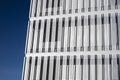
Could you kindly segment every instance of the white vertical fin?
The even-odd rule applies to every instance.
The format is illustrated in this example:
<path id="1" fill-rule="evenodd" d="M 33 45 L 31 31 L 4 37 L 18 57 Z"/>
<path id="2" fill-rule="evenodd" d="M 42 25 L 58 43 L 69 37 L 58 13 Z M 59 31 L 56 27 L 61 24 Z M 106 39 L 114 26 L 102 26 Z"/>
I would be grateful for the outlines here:
<path id="1" fill-rule="evenodd" d="M 41 25 L 40 30 L 40 34 L 39 47 L 39 52 L 42 52 L 43 43 L 43 39 L 44 29 L 44 22 L 46 21 L 43 20 L 42 19 L 41 23 L 40 27 Z"/>

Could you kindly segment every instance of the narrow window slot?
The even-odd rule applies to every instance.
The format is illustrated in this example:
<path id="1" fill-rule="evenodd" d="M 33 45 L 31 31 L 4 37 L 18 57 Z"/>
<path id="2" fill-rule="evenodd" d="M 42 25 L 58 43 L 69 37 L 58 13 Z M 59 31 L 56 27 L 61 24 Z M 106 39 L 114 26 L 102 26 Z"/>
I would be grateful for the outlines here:
<path id="1" fill-rule="evenodd" d="M 91 22 L 90 18 L 91 18 L 89 14 L 88 18 L 88 22 L 89 30 L 89 42 L 88 51 L 90 51 L 91 43 L 90 44 L 91 40 L 90 38 L 91 34 Z"/>
<path id="2" fill-rule="evenodd" d="M 91 58 L 90 60 L 90 55 L 88 55 L 88 64 L 84 64 L 87 65 L 88 65 L 88 80 L 90 80 L 90 65 L 94 65 L 92 64 L 90 64 Z"/>
<path id="3" fill-rule="evenodd" d="M 95 11 L 97 11 L 97 0 L 95 0 Z"/>
<path id="4" fill-rule="evenodd" d="M 79 57 L 81 57 L 81 65 L 80 63 L 81 67 L 81 80 L 83 80 L 83 64 L 84 56 L 83 55 Z"/>
<path id="5" fill-rule="evenodd" d="M 39 46 L 40 34 L 41 22 L 41 20 L 39 20 L 38 31 L 37 44 L 36 52 L 39 52 Z"/>
<path id="6" fill-rule="evenodd" d="M 74 56 L 74 80 L 76 80 L 76 56 Z"/>
<path id="7" fill-rule="evenodd" d="M 30 57 L 29 64 L 28 75 L 28 80 L 30 80 L 30 76 L 31 68 L 32 61 L 32 57 Z"/>
<path id="8" fill-rule="evenodd" d="M 36 18 L 37 14 L 37 10 L 38 0 L 36 0 L 35 12 L 34 15 Z"/>
<path id="9" fill-rule="evenodd" d="M 99 65 L 97 62 L 98 58 L 97 60 L 97 55 L 95 55 L 95 80 L 97 80 L 97 76 L 98 77 L 97 75 L 98 71 L 97 73 L 98 68 L 97 70 L 97 65 Z"/>
<path id="10" fill-rule="evenodd" d="M 91 11 L 91 0 L 89 0 L 89 6 L 88 11 Z"/>
<path id="11" fill-rule="evenodd" d="M 68 28 L 68 35 L 67 42 L 68 40 L 67 47 L 67 51 L 70 51 L 70 43 L 71 31 L 71 17 L 69 17 Z"/>
<path id="12" fill-rule="evenodd" d="M 59 14 L 60 6 L 60 0 L 58 0 L 57 7 L 57 14 Z"/>
<path id="13" fill-rule="evenodd" d="M 115 9 L 118 9 L 118 2 L 117 1 L 119 0 L 115 0 Z"/>
<path id="14" fill-rule="evenodd" d="M 117 42 L 116 45 L 118 51 L 119 49 L 119 34 L 120 36 L 119 32 L 118 19 L 118 14 L 116 12 L 115 16 L 116 20 L 116 25 L 117 29 L 116 27 L 117 31 L 116 29 L 117 33 Z"/>
<path id="15" fill-rule="evenodd" d="M 105 57 L 106 56 L 102 55 L 102 80 L 104 80 L 105 76 Z"/>
<path id="16" fill-rule="evenodd" d="M 48 49 L 49 53 L 51 50 L 51 46 L 50 48 L 51 44 L 52 34 L 52 32 L 53 20 L 52 18 L 50 21 L 50 32 L 49 37 L 50 35 L 49 40 L 49 51 Z"/>
<path id="17" fill-rule="evenodd" d="M 63 18 L 62 21 L 62 34 L 61 38 L 62 36 L 61 45 L 61 51 L 65 50 L 64 49 L 64 32 L 65 22 L 65 18 Z"/>
<path id="18" fill-rule="evenodd" d="M 104 10 L 104 0 L 101 0 L 101 10 Z"/>
<path id="19" fill-rule="evenodd" d="M 64 1 L 63 6 L 63 14 L 67 13 L 66 12 L 66 0 L 62 0 Z"/>
<path id="20" fill-rule="evenodd" d="M 46 80 L 49 80 L 49 70 L 50 60 L 50 56 L 48 56 L 47 65 L 47 69 L 46 76 Z"/>
<path id="21" fill-rule="evenodd" d="M 84 0 L 82 0 L 83 4 L 81 11 L 82 12 L 84 12 L 85 11 L 84 4 L 85 3 Z"/>
<path id="22" fill-rule="evenodd" d="M 51 14 L 53 15 L 54 7 L 54 0 L 52 2 L 52 10 Z"/>
<path id="23" fill-rule="evenodd" d="M 111 33 L 111 15 L 109 13 L 109 33 L 110 31 L 109 38 L 110 41 L 109 42 L 110 46 L 109 44 L 109 50 L 112 50 L 112 46 Z"/>
<path id="24" fill-rule="evenodd" d="M 41 0 L 40 12 L 40 16 L 42 16 L 43 4 L 43 0 Z"/>
<path id="25" fill-rule="evenodd" d="M 40 75 L 40 80 L 42 80 L 43 73 L 43 69 L 44 57 L 42 56 L 41 60 L 41 64 Z"/>
<path id="26" fill-rule="evenodd" d="M 101 15 L 102 28 L 102 50 L 105 50 L 105 42 L 104 39 L 105 41 L 104 36 L 104 15 Z"/>
<path id="27" fill-rule="evenodd" d="M 31 48 L 30 52 L 31 52 L 32 54 L 33 50 L 34 39 L 35 27 L 35 20 L 33 23 L 33 29 L 32 36 L 32 40 L 31 45 L 32 43 Z"/>
<path id="28" fill-rule="evenodd" d="M 56 72 L 56 56 L 54 56 L 54 60 L 53 69 L 53 80 L 55 80 Z"/>
<path id="29" fill-rule="evenodd" d="M 84 51 L 84 16 L 82 16 L 81 19 L 82 33 L 82 42 L 81 51 Z"/>
<path id="30" fill-rule="evenodd" d="M 37 70 L 36 72 L 37 69 L 37 65 L 38 57 L 35 58 L 35 62 L 34 73 L 34 78 L 32 79 L 36 80 L 36 74 Z"/>
<path id="31" fill-rule="evenodd" d="M 117 55 L 117 59 L 118 69 L 118 79 L 120 80 L 120 55 Z"/>
<path id="32" fill-rule="evenodd" d="M 58 39 L 57 41 L 58 37 L 58 29 L 59 25 L 58 25 L 59 23 L 59 19 L 57 17 L 56 22 L 56 28 L 55 41 L 55 51 L 57 51 L 57 43 Z"/>
<path id="33" fill-rule="evenodd" d="M 95 49 L 97 52 L 97 15 L 95 15 Z"/>
<path id="34" fill-rule="evenodd" d="M 75 44 L 74 51 L 78 50 L 77 49 L 77 31 L 78 23 L 78 19 L 79 18 L 75 17 L 75 29 L 76 27 L 75 32 L 76 30 L 75 39 Z"/>
<path id="35" fill-rule="evenodd" d="M 59 74 L 60 76 L 59 80 L 62 80 L 62 70 L 63 60 L 63 56 L 60 56 L 60 74 Z"/>
<path id="36" fill-rule="evenodd" d="M 42 52 L 46 51 L 45 50 L 45 43 L 46 33 L 47 21 L 46 19 L 44 25 L 44 30 L 43 39 L 43 43 L 44 43 Z"/>
<path id="37" fill-rule="evenodd" d="M 48 15 L 48 12 L 49 0 L 47 0 L 46 3 L 46 15 Z"/>

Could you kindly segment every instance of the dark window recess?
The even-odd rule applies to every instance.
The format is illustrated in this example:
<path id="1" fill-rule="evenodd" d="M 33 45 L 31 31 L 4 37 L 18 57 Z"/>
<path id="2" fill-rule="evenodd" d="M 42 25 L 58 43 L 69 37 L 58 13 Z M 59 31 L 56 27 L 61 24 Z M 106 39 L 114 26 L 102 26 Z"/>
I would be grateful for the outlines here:
<path id="1" fill-rule="evenodd" d="M 48 8 L 49 4 L 48 6 L 49 0 L 47 0 L 46 3 L 46 9 L 48 9 Z"/>
<path id="2" fill-rule="evenodd" d="M 57 42 L 58 30 L 58 25 L 59 27 L 58 23 L 59 25 L 59 19 L 57 19 L 56 22 L 56 32 L 55 41 Z"/>
<path id="3" fill-rule="evenodd" d="M 104 15 L 101 16 L 102 24 L 102 50 L 105 50 L 105 43 L 104 40 L 105 42 L 104 35 Z"/>
<path id="4" fill-rule="evenodd" d="M 82 21 L 81 19 L 82 32 L 82 42 L 81 51 L 84 51 L 84 16 L 81 17 Z"/>
<path id="5" fill-rule="evenodd" d="M 97 25 L 97 15 L 95 15 L 95 25 Z"/>
<path id="6" fill-rule="evenodd" d="M 51 42 L 52 30 L 53 23 L 53 19 L 49 20 L 51 21 L 50 24 L 50 31 L 49 38 L 49 42 Z"/>
<path id="7" fill-rule="evenodd" d="M 64 0 L 63 7 L 63 14 L 67 13 L 66 12 L 66 0 Z"/>
<path id="8" fill-rule="evenodd" d="M 97 15 L 95 15 L 95 49 L 97 52 Z"/>
<path id="9" fill-rule="evenodd" d="M 46 19 L 44 25 L 44 29 L 43 42 L 44 44 L 43 45 L 42 52 L 45 52 L 45 43 L 46 33 L 47 21 Z"/>
<path id="10" fill-rule="evenodd" d="M 90 56 L 90 55 L 88 55 L 88 65 L 90 65 L 90 59 L 91 61 Z M 92 63 L 91 65 L 93 65 Z"/>
<path id="11" fill-rule="evenodd" d="M 98 73 L 97 68 L 98 68 L 97 65 L 97 55 L 95 55 L 95 80 L 97 80 L 97 71 Z"/>
<path id="12" fill-rule="evenodd" d="M 88 11 L 91 11 L 91 0 L 89 0 L 89 4 Z"/>
<path id="13" fill-rule="evenodd" d="M 104 10 L 104 0 L 101 0 L 101 10 Z"/>
<path id="14" fill-rule="evenodd" d="M 39 52 L 39 46 L 40 34 L 41 22 L 41 20 L 39 20 L 38 31 L 37 44 L 36 52 Z"/>
<path id="15" fill-rule="evenodd" d="M 74 65 L 76 65 L 76 56 L 74 56 Z"/>
<path id="16" fill-rule="evenodd" d="M 60 56 L 60 64 L 62 67 L 63 61 L 63 56 Z"/>
<path id="17" fill-rule="evenodd" d="M 83 80 L 83 64 L 84 56 L 83 55 L 79 56 L 81 57 L 81 80 Z"/>
<path id="18" fill-rule="evenodd" d="M 65 22 L 65 18 L 63 18 L 62 21 L 62 34 L 61 38 L 62 36 L 61 43 L 61 51 L 65 50 L 64 49 L 64 32 Z"/>
<path id="19" fill-rule="evenodd" d="M 44 27 L 44 31 L 43 42 L 45 42 L 46 34 L 46 30 L 47 24 L 47 20 L 45 20 Z"/>
<path id="20" fill-rule="evenodd" d="M 102 65 L 106 64 L 105 63 L 105 57 L 106 56 L 102 55 Z"/>
<path id="21" fill-rule="evenodd" d="M 78 22 L 78 18 L 76 16 L 75 18 L 75 26 L 77 27 Z"/>
<path id="22" fill-rule="evenodd" d="M 50 28 L 49 41 L 49 48 L 48 50 L 50 53 L 51 49 L 51 45 L 52 33 L 52 29 L 53 23 L 53 19 L 51 19 L 50 22 Z"/>
<path id="23" fill-rule="evenodd" d="M 43 69 L 44 57 L 42 57 L 41 60 L 41 64 L 40 75 L 40 80 L 42 80 L 43 73 Z"/>
<path id="24" fill-rule="evenodd" d="M 80 62 L 82 66 L 83 64 L 84 56 L 83 55 L 79 57 L 81 57 L 81 62 Z"/>
<path id="25" fill-rule="evenodd" d="M 83 1 L 83 6 L 81 10 L 81 12 L 84 12 L 85 11 L 84 4 L 84 0 Z"/>
<path id="26" fill-rule="evenodd" d="M 70 63 L 70 56 L 67 56 L 67 65 L 71 64 Z"/>
<path id="27" fill-rule="evenodd" d="M 37 65 L 38 57 L 35 58 L 35 63 L 34 74 L 34 80 L 36 80 L 36 74 L 37 70 L 36 72 L 37 69 Z"/>
<path id="28" fill-rule="evenodd" d="M 101 16 L 102 20 L 101 18 L 102 22 L 102 26 L 104 23 L 104 15 Z"/>
<path id="29" fill-rule="evenodd" d="M 46 76 L 46 80 L 50 80 L 48 79 L 49 77 L 49 70 L 50 60 L 50 56 L 48 56 L 48 60 L 47 63 L 48 61 L 47 66 L 47 71 Z"/>
<path id="30" fill-rule="evenodd" d="M 88 15 L 88 20 L 89 32 L 89 42 L 88 51 L 90 51 L 91 50 L 90 45 L 91 45 L 90 41 L 91 31 L 91 25 L 90 20 L 91 22 L 90 17 L 90 15 Z"/>
<path id="31" fill-rule="evenodd" d="M 28 80 L 30 80 L 30 76 L 31 68 L 32 61 L 32 57 L 30 57 L 29 63 L 28 74 Z"/>
<path id="32" fill-rule="evenodd" d="M 30 51 L 32 54 L 33 50 L 34 39 L 35 27 L 35 20 L 33 23 L 33 27 L 32 38 L 32 44 L 31 42 L 32 46 L 31 44 L 31 50 Z"/>
<path id="33" fill-rule="evenodd" d="M 71 27 L 71 17 L 69 17 L 69 27 Z"/>
<path id="34" fill-rule="evenodd" d="M 60 6 L 60 0 L 58 0 L 58 9 Z"/>
<path id="35" fill-rule="evenodd" d="M 34 15 L 36 18 L 37 14 L 37 10 L 38 0 L 36 0 L 35 12 Z"/>
<path id="36" fill-rule="evenodd" d="M 90 27 L 90 14 L 88 17 L 88 24 Z"/>
<path id="37" fill-rule="evenodd" d="M 60 0 L 58 0 L 58 2 L 57 7 L 58 5 L 57 10 L 57 14 L 59 14 L 60 6 Z"/>
<path id="38" fill-rule="evenodd" d="M 59 19 L 56 19 L 56 28 L 55 41 L 55 51 L 57 51 L 57 43 L 58 39 L 57 41 L 58 37 L 58 31 L 59 23 Z"/>
<path id="39" fill-rule="evenodd" d="M 65 27 L 65 18 L 63 18 L 62 23 L 62 27 Z"/>
<path id="40" fill-rule="evenodd" d="M 109 18 L 108 22 L 109 20 L 109 28 L 110 26 L 109 30 L 110 34 L 109 32 L 109 39 L 110 41 L 109 42 L 110 46 L 109 44 L 109 50 L 112 50 L 112 46 L 111 42 L 112 44 L 111 37 L 111 15 L 109 14 L 108 20 Z"/>
<path id="41" fill-rule="evenodd" d="M 40 16 L 42 16 L 42 12 L 43 6 L 43 0 L 41 0 L 40 12 Z"/>
<path id="42" fill-rule="evenodd" d="M 81 21 L 81 25 L 84 26 L 84 17 L 82 15 L 81 19 L 82 17 Z"/>
<path id="43" fill-rule="evenodd" d="M 118 76 L 119 80 L 120 80 L 120 55 L 117 55 L 117 60 L 118 68 L 118 72 L 119 78 Z"/>
<path id="44" fill-rule="evenodd" d="M 111 15 L 109 13 L 109 24 L 111 24 Z"/>
<path id="45" fill-rule="evenodd" d="M 88 55 L 88 80 L 90 80 L 90 57 L 92 56 Z M 91 65 L 93 65 L 92 63 Z M 87 64 L 86 63 L 86 65 L 87 65 Z"/>
<path id="46" fill-rule="evenodd" d="M 44 14 L 48 15 L 48 12 L 49 0 L 47 0 L 46 3 L 46 13 Z"/>
<path id="47" fill-rule="evenodd" d="M 53 80 L 55 80 L 56 72 L 56 56 L 54 56 L 54 60 L 53 69 Z"/>
<path id="48" fill-rule="evenodd" d="M 117 1 L 119 0 L 115 0 L 115 8 L 118 9 L 118 2 Z"/>
<path id="49" fill-rule="evenodd" d="M 116 21 L 117 33 L 117 44 L 116 45 L 118 51 L 119 49 L 119 34 L 120 36 L 119 32 L 118 19 L 118 14 L 116 13 L 115 15 Z"/>
<path id="50" fill-rule="evenodd" d="M 109 55 L 109 63 L 111 66 L 112 56 L 112 55 Z"/>
<path id="51" fill-rule="evenodd" d="M 104 80 L 105 74 L 105 70 L 104 66 L 105 62 L 105 57 L 106 56 L 102 55 L 102 77 L 103 75 L 102 80 Z"/>
<path id="52" fill-rule="evenodd" d="M 52 10 L 51 14 L 53 15 L 54 7 L 54 0 L 52 2 Z"/>
<path id="53" fill-rule="evenodd" d="M 97 11 L 97 0 L 95 0 L 95 11 Z"/>

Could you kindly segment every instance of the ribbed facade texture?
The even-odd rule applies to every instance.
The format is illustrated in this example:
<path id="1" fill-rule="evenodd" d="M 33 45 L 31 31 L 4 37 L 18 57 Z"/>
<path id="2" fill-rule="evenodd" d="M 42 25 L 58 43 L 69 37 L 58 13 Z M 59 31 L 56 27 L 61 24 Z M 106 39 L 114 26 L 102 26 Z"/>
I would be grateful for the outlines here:
<path id="1" fill-rule="evenodd" d="M 27 33 L 26 41 L 26 45 L 24 61 L 22 75 L 22 80 L 120 80 L 120 0 L 31 0 L 29 17 Z"/>

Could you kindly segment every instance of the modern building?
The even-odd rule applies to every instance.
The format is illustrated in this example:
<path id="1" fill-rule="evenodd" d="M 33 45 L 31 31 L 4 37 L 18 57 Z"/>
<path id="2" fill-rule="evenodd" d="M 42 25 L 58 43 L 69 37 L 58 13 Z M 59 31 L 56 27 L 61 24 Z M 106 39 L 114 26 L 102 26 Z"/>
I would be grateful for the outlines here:
<path id="1" fill-rule="evenodd" d="M 22 76 L 22 80 L 120 80 L 120 0 L 31 0 L 29 17 L 27 33 L 25 54 L 23 68 Z"/>

